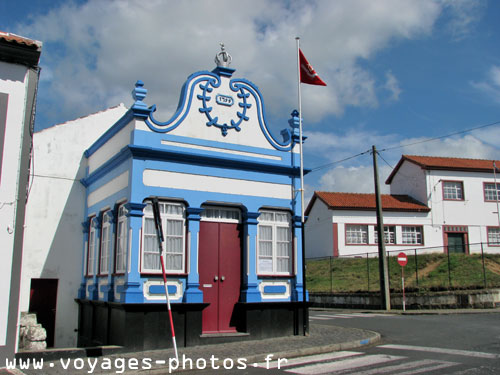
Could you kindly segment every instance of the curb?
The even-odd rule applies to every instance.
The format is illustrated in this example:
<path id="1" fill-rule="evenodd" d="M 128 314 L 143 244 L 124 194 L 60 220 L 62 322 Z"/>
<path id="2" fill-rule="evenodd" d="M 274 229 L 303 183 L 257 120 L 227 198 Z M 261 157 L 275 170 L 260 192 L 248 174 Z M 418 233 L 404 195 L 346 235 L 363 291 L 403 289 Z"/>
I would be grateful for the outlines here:
<path id="1" fill-rule="evenodd" d="M 252 368 L 254 363 L 262 362 L 267 355 L 273 354 L 274 358 L 285 358 L 289 359 L 298 357 L 329 353 L 330 352 L 354 349 L 374 344 L 381 341 L 381 335 L 377 332 L 362 329 L 350 328 L 352 330 L 365 332 L 367 337 L 363 339 L 350 341 L 342 343 L 331 344 L 313 347 L 270 353 L 268 352 L 249 356 L 245 358 L 248 364 L 248 368 Z M 162 375 L 168 372 L 168 367 L 160 367 L 148 371 L 147 373 L 151 375 Z M 190 369 L 176 369 L 172 374 L 185 372 L 186 371 L 195 371 Z M 223 366 L 223 361 L 218 361 L 213 363 L 219 366 Z M 229 356 L 227 358 L 236 359 Z M 208 367 L 207 370 L 211 370 Z"/>

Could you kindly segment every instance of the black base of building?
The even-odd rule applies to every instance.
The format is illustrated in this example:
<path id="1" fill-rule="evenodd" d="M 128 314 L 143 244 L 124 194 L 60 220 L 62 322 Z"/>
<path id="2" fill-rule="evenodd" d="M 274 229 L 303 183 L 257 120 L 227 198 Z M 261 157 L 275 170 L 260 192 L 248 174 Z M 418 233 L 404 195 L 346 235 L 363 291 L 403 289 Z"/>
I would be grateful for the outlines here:
<path id="1" fill-rule="evenodd" d="M 129 304 L 78 299 L 79 308 L 78 347 L 89 347 L 113 345 L 122 347 L 124 351 L 139 351 L 171 348 L 172 344 L 169 319 L 166 304 Z M 238 334 L 214 334 L 206 335 L 202 334 L 202 311 L 208 305 L 203 303 L 177 303 L 171 305 L 177 344 L 182 347 L 286 336 L 299 335 L 303 334 L 303 310 L 304 304 L 300 302 L 269 302 L 265 303 L 236 303 L 231 324 L 237 328 Z"/>

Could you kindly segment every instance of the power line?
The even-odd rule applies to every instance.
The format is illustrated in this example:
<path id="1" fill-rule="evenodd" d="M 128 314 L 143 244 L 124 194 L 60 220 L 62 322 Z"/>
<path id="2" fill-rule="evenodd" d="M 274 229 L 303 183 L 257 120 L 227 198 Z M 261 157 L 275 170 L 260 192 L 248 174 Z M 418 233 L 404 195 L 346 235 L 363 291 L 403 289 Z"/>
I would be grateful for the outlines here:
<path id="1" fill-rule="evenodd" d="M 348 160 L 353 159 L 357 157 L 361 156 L 370 152 L 371 152 L 371 150 L 367 150 L 367 151 L 362 152 L 352 156 L 346 158 L 341 160 L 336 161 L 311 169 L 311 172 L 315 172 L 315 171 L 330 167 L 336 164 L 341 163 Z"/>
<path id="2" fill-rule="evenodd" d="M 388 151 L 392 150 L 411 146 L 441 139 L 450 137 L 456 135 L 462 134 L 470 132 L 488 127 L 500 124 L 500 120 L 494 122 L 463 130 L 452 133 L 445 135 L 436 137 L 401 145 L 391 147 L 387 147 L 377 151 L 377 153 L 388 166 L 394 169 L 381 155 L 380 152 Z M 349 157 L 336 161 L 325 164 L 311 169 L 310 173 L 323 169 L 328 168 L 334 165 L 353 159 L 371 152 L 371 149 L 368 150 Z"/>
<path id="3" fill-rule="evenodd" d="M 427 139 L 407 144 L 397 146 L 389 147 L 379 150 L 380 152 L 392 150 L 400 148 L 412 146 L 418 144 L 429 142 L 441 139 L 450 137 L 456 135 L 467 133 L 476 130 L 500 124 L 500 120 L 495 122 L 460 131 L 441 136 Z"/>

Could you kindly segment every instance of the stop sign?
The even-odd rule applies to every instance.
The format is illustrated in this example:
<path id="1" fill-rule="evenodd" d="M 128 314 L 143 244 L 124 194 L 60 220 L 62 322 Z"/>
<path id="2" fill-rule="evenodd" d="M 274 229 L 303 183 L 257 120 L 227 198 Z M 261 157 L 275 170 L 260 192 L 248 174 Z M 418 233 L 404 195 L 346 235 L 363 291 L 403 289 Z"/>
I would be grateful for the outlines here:
<path id="1" fill-rule="evenodd" d="M 408 261 L 407 257 L 405 253 L 402 252 L 398 254 L 397 258 L 398 264 L 402 267 L 406 266 Z"/>

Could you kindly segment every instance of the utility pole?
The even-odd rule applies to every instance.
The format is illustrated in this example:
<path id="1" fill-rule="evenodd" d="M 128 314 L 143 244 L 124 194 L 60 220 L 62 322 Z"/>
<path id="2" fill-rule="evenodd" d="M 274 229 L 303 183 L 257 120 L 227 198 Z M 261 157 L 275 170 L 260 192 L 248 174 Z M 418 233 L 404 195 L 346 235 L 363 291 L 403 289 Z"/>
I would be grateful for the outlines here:
<path id="1" fill-rule="evenodd" d="M 379 266 L 381 300 L 381 306 L 383 310 L 391 310 L 389 284 L 387 260 L 385 246 L 384 229 L 382 209 L 378 172 L 377 153 L 375 145 L 373 145 L 372 148 L 375 188 L 377 221 Z"/>

